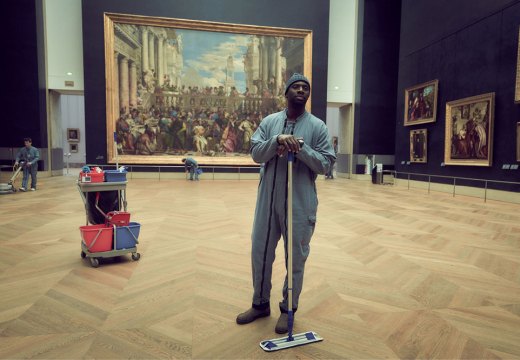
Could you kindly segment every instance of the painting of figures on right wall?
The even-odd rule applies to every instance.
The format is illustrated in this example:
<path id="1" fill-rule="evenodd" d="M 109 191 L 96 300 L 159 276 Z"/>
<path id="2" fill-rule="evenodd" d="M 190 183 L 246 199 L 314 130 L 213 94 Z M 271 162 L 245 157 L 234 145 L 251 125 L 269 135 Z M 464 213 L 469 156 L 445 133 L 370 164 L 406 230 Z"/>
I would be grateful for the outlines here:
<path id="1" fill-rule="evenodd" d="M 405 90 L 405 101 L 404 122 L 404 126 L 435 122 L 436 120 L 438 85 L 438 80 L 433 80 L 428 82 L 410 87 Z"/>
<path id="2" fill-rule="evenodd" d="M 479 95 L 449 102 L 446 105 L 445 153 L 445 165 L 451 165 L 484 166 L 492 166 L 493 134 L 494 112 L 494 102 L 495 92 Z"/>

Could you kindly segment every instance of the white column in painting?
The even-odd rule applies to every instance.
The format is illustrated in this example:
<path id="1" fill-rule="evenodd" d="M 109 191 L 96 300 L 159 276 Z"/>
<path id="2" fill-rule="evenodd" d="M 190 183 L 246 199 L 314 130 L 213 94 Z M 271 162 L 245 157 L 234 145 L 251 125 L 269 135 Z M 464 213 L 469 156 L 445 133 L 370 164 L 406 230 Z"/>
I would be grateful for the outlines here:
<path id="1" fill-rule="evenodd" d="M 170 53 L 168 48 L 168 44 L 166 36 L 163 36 L 162 42 L 163 44 L 162 58 L 163 64 L 163 73 L 164 75 L 168 75 L 170 78 L 170 86 L 171 84 L 171 73 L 168 61 L 170 58 Z"/>
<path id="2" fill-rule="evenodd" d="M 148 30 L 147 28 L 143 28 L 142 33 L 142 72 L 144 73 L 149 69 L 149 65 L 148 44 Z"/>
<path id="3" fill-rule="evenodd" d="M 170 52 L 168 62 L 172 65 L 169 68 L 168 72 L 170 76 L 170 85 L 173 86 L 178 86 L 177 68 L 176 63 L 177 65 L 177 50 L 176 45 L 175 45 L 170 42 L 169 47 L 171 51 Z M 171 106 L 175 106 L 177 105 L 176 100 L 178 99 L 174 96 L 171 101 Z"/>
<path id="4" fill-rule="evenodd" d="M 137 67 L 135 61 L 131 61 L 129 68 L 130 69 L 129 76 L 129 89 L 130 95 L 129 93 L 130 101 L 130 108 L 136 108 L 137 106 Z"/>
<path id="5" fill-rule="evenodd" d="M 268 82 L 268 48 L 266 42 L 266 38 L 261 36 L 260 41 L 260 54 L 261 58 L 260 59 L 261 65 L 260 69 L 261 89 L 262 90 L 264 89 Z"/>
<path id="6" fill-rule="evenodd" d="M 148 48 L 149 58 L 149 69 L 153 69 L 154 71 L 154 76 L 156 79 L 157 72 L 157 68 L 155 62 L 155 36 L 152 31 L 149 36 L 149 44 Z"/>
<path id="7" fill-rule="evenodd" d="M 157 70 L 158 82 L 159 86 L 162 86 L 164 82 L 164 65 L 165 61 L 164 46 L 164 37 L 161 35 L 159 35 L 158 40 L 158 72 Z"/>
<path id="8" fill-rule="evenodd" d="M 125 57 L 121 57 L 119 68 L 120 72 L 119 76 L 119 80 L 120 88 L 119 86 L 120 102 L 120 106 L 121 112 L 127 114 L 129 109 L 129 78 L 128 59 Z"/>
<path id="9" fill-rule="evenodd" d="M 234 76 L 234 65 L 233 58 L 230 54 L 227 59 L 226 74 L 225 88 L 226 94 L 230 95 L 229 94 L 231 90 L 235 85 Z"/>
<path id="10" fill-rule="evenodd" d="M 175 47 L 166 39 L 165 38 L 164 51 L 164 59 L 165 73 L 169 78 L 170 82 L 170 86 L 176 85 L 175 84 Z"/>
<path id="11" fill-rule="evenodd" d="M 173 63 L 172 70 L 171 74 L 172 72 L 171 84 L 174 86 L 178 86 L 180 85 L 179 78 L 178 73 L 179 75 L 178 64 L 178 56 L 177 47 L 175 46 L 173 47 L 172 48 L 172 65 Z"/>
<path id="12" fill-rule="evenodd" d="M 268 88 L 269 88 L 275 93 L 276 88 L 275 84 L 276 78 L 276 64 L 277 60 L 276 55 L 276 39 L 271 37 L 269 38 L 268 39 L 269 43 L 268 47 L 269 51 L 269 68 L 267 80 Z"/>
<path id="13" fill-rule="evenodd" d="M 256 80 L 260 79 L 260 48 L 259 50 L 260 44 L 260 39 L 256 36 L 253 37 L 252 52 L 251 56 L 252 58 L 252 80 Z"/>
<path id="14" fill-rule="evenodd" d="M 282 87 L 282 47 L 281 42 L 282 44 L 282 38 L 280 37 L 276 37 L 275 44 L 276 48 L 275 49 L 276 54 L 275 59 L 276 64 L 275 65 L 275 85 L 276 89 L 274 95 L 277 95 L 278 93 Z"/>
<path id="15" fill-rule="evenodd" d="M 177 69 L 176 74 L 176 84 L 179 88 L 181 85 L 181 76 L 183 69 L 183 40 L 182 35 L 178 35 L 177 38 L 177 44 L 176 69 Z"/>
<path id="16" fill-rule="evenodd" d="M 263 47 L 262 44 L 262 40 L 260 36 L 258 39 L 258 71 L 257 82 L 258 94 L 260 91 L 260 84 L 262 76 L 262 51 Z"/>
<path id="17" fill-rule="evenodd" d="M 114 58 L 114 70 L 113 75 L 114 73 L 113 86 L 112 93 L 114 98 L 113 100 L 113 104 L 117 104 L 116 105 L 112 110 L 114 117 L 114 119 L 118 119 L 120 115 L 120 111 L 119 92 L 120 91 L 119 84 L 119 53 L 115 51 Z"/>
<path id="18" fill-rule="evenodd" d="M 261 63 L 260 56 L 260 40 L 256 35 L 252 37 L 250 46 L 248 50 L 248 60 L 249 72 L 248 85 L 250 90 L 252 94 L 256 95 L 258 91 L 257 86 L 255 85 L 255 81 L 257 84 L 260 77 L 260 68 L 261 70 L 260 63 Z"/>

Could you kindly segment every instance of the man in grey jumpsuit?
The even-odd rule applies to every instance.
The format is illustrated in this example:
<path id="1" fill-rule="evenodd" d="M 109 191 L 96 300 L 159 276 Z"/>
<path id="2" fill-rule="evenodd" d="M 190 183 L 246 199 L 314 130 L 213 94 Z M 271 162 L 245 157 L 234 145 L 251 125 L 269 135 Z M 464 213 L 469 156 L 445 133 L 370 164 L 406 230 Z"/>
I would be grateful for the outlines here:
<path id="1" fill-rule="evenodd" d="M 32 146 L 32 138 L 24 138 L 24 146 L 18 151 L 15 162 L 15 167 L 22 161 L 24 161 L 23 168 L 23 172 L 22 187 L 18 190 L 22 191 L 26 191 L 27 189 L 29 174 L 31 177 L 31 191 L 35 191 L 37 183 L 37 175 L 38 163 L 40 155 L 39 150 Z"/>
<path id="2" fill-rule="evenodd" d="M 283 235 L 285 251 L 285 262 L 287 268 L 287 173 L 288 167 L 287 152 L 294 152 L 295 156 L 293 167 L 293 309 L 297 311 L 299 298 L 302 288 L 305 262 L 309 254 L 310 242 L 315 227 L 318 202 L 315 181 L 318 174 L 326 174 L 334 163 L 336 158 L 325 123 L 305 110 L 305 106 L 310 94 L 310 85 L 308 79 L 300 74 L 295 74 L 287 81 L 285 95 L 287 102 L 287 108 L 280 112 L 272 114 L 264 118 L 252 137 L 251 144 L 251 154 L 255 162 L 264 164 L 263 175 L 259 183 L 252 236 L 252 272 L 254 293 L 251 308 L 245 312 L 238 315 L 236 320 L 237 324 L 247 324 L 259 318 L 270 315 L 270 303 L 272 268 L 275 257 L 275 252 L 278 241 Z M 283 300 L 279 305 L 281 314 L 274 330 L 281 334 L 288 332 L 287 311 L 291 304 L 287 304 L 287 273 L 283 289 Z"/>

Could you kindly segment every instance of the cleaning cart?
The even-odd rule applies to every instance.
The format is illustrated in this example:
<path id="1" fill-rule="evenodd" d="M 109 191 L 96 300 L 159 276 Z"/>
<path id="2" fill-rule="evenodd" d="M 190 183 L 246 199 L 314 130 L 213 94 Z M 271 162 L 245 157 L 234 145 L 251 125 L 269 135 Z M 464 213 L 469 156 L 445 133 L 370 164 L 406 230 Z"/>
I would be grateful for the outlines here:
<path id="1" fill-rule="evenodd" d="M 140 260 L 140 255 L 137 251 L 137 247 L 140 230 L 140 223 L 130 222 L 130 215 L 127 211 L 126 189 L 127 185 L 126 174 L 114 174 L 106 176 L 105 172 L 81 172 L 77 182 L 77 188 L 85 205 L 86 217 L 86 226 L 80 226 L 81 239 L 81 257 L 89 259 L 92 267 L 99 267 L 99 258 L 108 258 L 131 254 L 131 258 L 135 261 Z"/>

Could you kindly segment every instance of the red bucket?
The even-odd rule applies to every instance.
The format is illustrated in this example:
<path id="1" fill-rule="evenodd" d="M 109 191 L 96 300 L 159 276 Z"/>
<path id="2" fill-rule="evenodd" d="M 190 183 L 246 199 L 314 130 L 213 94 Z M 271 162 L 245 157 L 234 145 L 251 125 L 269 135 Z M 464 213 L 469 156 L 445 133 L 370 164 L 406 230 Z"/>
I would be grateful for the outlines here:
<path id="1" fill-rule="evenodd" d="M 130 221 L 130 213 L 127 212 L 113 211 L 107 214 L 106 218 L 106 222 L 107 226 L 113 226 L 111 225 L 120 226 L 128 226 L 128 225 Z"/>
<path id="2" fill-rule="evenodd" d="M 103 224 L 95 225 L 81 226 L 80 229 L 82 240 L 86 246 L 89 252 L 98 252 L 111 251 L 113 248 L 113 227 L 108 227 Z"/>
<path id="3" fill-rule="evenodd" d="M 96 173 L 98 172 L 90 172 L 88 173 L 80 172 L 80 182 L 85 183 L 95 183 L 104 182 L 104 172 Z"/>

